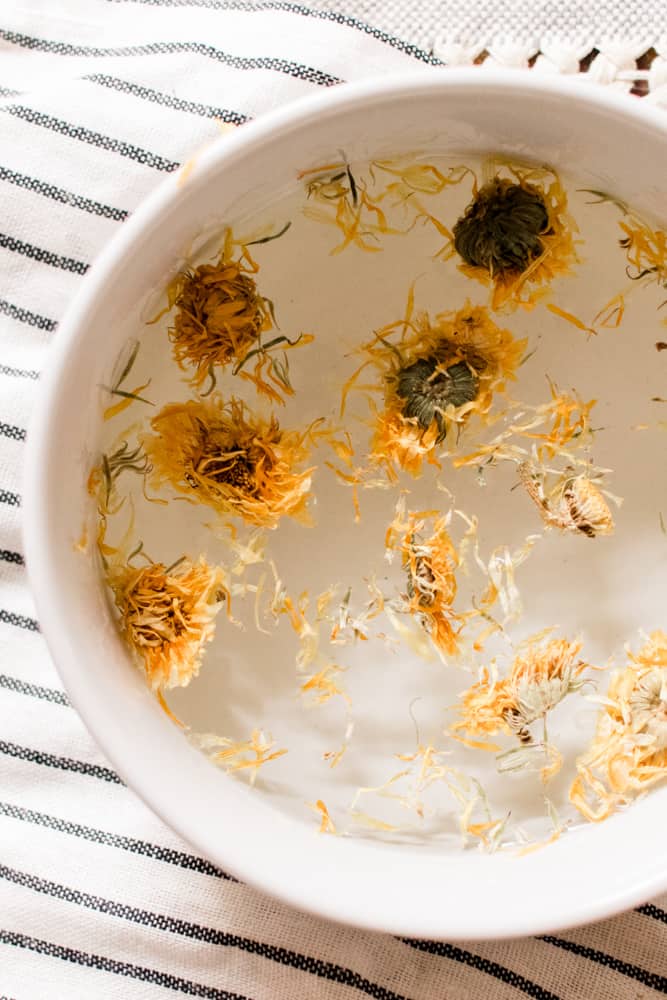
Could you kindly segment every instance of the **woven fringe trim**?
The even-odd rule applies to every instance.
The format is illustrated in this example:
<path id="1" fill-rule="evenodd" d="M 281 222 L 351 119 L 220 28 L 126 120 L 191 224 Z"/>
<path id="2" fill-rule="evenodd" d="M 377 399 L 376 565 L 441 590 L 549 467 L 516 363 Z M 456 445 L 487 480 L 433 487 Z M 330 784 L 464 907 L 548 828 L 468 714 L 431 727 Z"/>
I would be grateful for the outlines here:
<path id="1" fill-rule="evenodd" d="M 667 106 L 667 59 L 654 46 L 646 50 L 642 44 L 641 51 L 634 50 L 627 42 L 611 43 L 600 49 L 583 50 L 558 44 L 534 50 L 516 41 L 480 48 L 455 42 L 442 41 L 434 45 L 432 53 L 450 66 L 479 65 L 507 68 L 528 68 L 548 74 L 585 74 L 590 81 L 612 86 L 622 91 L 644 97 Z"/>

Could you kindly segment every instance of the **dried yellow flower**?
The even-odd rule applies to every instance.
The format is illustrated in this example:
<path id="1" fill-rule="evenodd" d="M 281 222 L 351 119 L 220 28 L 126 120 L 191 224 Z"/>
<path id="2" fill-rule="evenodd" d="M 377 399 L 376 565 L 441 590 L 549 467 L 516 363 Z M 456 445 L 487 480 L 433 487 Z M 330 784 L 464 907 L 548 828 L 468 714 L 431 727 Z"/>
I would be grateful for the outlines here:
<path id="1" fill-rule="evenodd" d="M 203 386 L 214 366 L 224 366 L 233 361 L 242 361 L 254 345 L 260 333 L 273 327 L 268 302 L 258 293 L 253 274 L 257 269 L 241 257 L 237 260 L 232 259 L 227 246 L 214 264 L 205 264 L 178 274 L 168 288 L 168 297 L 176 312 L 169 333 L 176 361 L 183 370 L 195 369 L 191 382 L 197 389 Z"/>
<path id="2" fill-rule="evenodd" d="M 607 818 L 618 805 L 626 804 L 634 795 L 667 777 L 667 633 L 656 630 L 636 655 L 628 651 L 628 666 L 613 675 L 598 720 L 595 736 L 590 747 L 577 762 L 578 776 L 570 788 L 570 800 L 587 819 L 597 821 Z"/>
<path id="3" fill-rule="evenodd" d="M 576 260 L 573 234 L 578 229 L 567 211 L 567 197 L 557 174 L 548 168 L 507 166 L 508 178 L 497 173 L 479 189 L 475 185 L 472 202 L 455 225 L 453 233 L 453 250 L 463 258 L 460 268 L 465 274 L 493 287 L 492 308 L 524 306 L 532 308 L 556 275 L 568 274 Z"/>
<path id="4" fill-rule="evenodd" d="M 612 515 L 601 491 L 595 483 L 585 473 L 573 474 L 574 470 L 570 468 L 557 477 L 555 485 L 546 493 L 544 486 L 546 475 L 527 462 L 519 464 L 519 477 L 527 492 L 538 508 L 545 524 L 575 533 L 580 532 L 591 538 L 612 533 L 614 527 Z"/>
<path id="5" fill-rule="evenodd" d="M 515 657 L 508 676 L 502 679 L 494 679 L 489 670 L 485 669 L 482 680 L 461 695 L 460 719 L 453 727 L 454 731 L 464 730 L 472 734 L 491 734 L 502 731 L 516 735 L 524 744 L 532 743 L 532 737 L 528 727 L 534 722 L 542 718 L 570 693 L 579 689 L 584 682 L 579 675 L 589 666 L 580 657 L 581 643 L 555 639 L 546 642 L 532 641 Z"/>
<path id="6" fill-rule="evenodd" d="M 145 435 L 143 440 L 146 453 L 152 465 L 151 482 L 157 488 L 167 482 L 176 490 L 225 514 L 237 514 L 248 523 L 263 527 L 274 527 L 283 515 L 304 518 L 310 491 L 312 469 L 297 472 L 294 468 L 307 458 L 307 433 L 282 430 L 275 418 L 265 420 L 253 414 L 242 401 L 233 397 L 226 403 L 216 394 L 202 400 L 168 404 L 151 421 L 152 434 Z"/>
<path id="7" fill-rule="evenodd" d="M 515 340 L 509 331 L 496 326 L 485 308 L 467 304 L 459 311 L 438 314 L 431 320 L 425 313 L 412 322 L 410 301 L 406 319 L 383 329 L 361 351 L 366 357 L 363 367 L 373 365 L 381 374 L 385 408 L 377 413 L 370 457 L 374 463 L 384 465 L 390 478 L 395 477 L 395 468 L 399 467 L 417 476 L 424 461 L 437 463 L 434 453 L 453 425 L 463 425 L 473 412 L 483 417 L 489 412 L 495 395 L 504 391 L 506 381 L 513 379 L 526 345 L 526 340 Z M 398 328 L 402 329 L 401 339 L 395 345 L 387 339 Z"/>
<path id="8" fill-rule="evenodd" d="M 293 394 L 286 351 L 312 342 L 312 335 L 302 332 L 292 340 L 281 333 L 264 342 L 261 335 L 277 326 L 271 301 L 259 293 L 255 277 L 260 267 L 250 254 L 249 247 L 270 242 L 282 236 L 291 226 L 289 222 L 277 232 L 248 241 L 235 239 L 231 229 L 226 229 L 224 242 L 217 261 L 189 268 L 178 273 L 167 286 L 167 306 L 149 322 L 155 323 L 167 312 L 175 311 L 169 331 L 174 357 L 179 367 L 190 374 L 189 383 L 200 392 L 206 384 L 205 396 L 215 388 L 217 370 L 233 364 L 233 373 L 253 383 L 258 391 L 279 404 Z M 249 370 L 244 367 L 252 358 L 254 366 Z"/>
<path id="9" fill-rule="evenodd" d="M 407 609 L 421 624 L 439 650 L 447 656 L 458 653 L 457 630 L 455 626 L 458 619 L 452 608 L 457 591 L 456 572 L 459 561 L 457 552 L 447 530 L 445 518 L 439 518 L 434 522 L 431 534 L 425 538 L 421 536 L 426 522 L 421 514 L 411 512 L 404 524 L 398 526 L 401 531 L 400 550 L 407 577 Z"/>
<path id="10" fill-rule="evenodd" d="M 187 685 L 199 672 L 205 646 L 214 636 L 214 619 L 228 595 L 223 570 L 218 567 L 210 567 L 202 556 L 196 564 L 186 559 L 171 567 L 156 562 L 138 569 L 130 565 L 111 565 L 108 570 L 108 582 L 113 592 L 122 636 L 141 664 L 152 689 L 157 690 Z"/>

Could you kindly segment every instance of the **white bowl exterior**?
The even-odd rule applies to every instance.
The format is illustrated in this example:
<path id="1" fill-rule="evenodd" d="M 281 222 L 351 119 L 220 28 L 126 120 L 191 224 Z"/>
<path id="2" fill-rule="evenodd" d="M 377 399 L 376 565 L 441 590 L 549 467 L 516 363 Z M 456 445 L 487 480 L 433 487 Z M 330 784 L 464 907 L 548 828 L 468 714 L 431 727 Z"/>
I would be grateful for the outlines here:
<path id="1" fill-rule="evenodd" d="M 451 70 L 344 87 L 295 104 L 240 129 L 200 154 L 187 170 L 168 179 L 120 230 L 93 268 L 59 328 L 30 432 L 25 480 L 25 541 L 28 567 L 42 629 L 72 701 L 118 772 L 174 830 L 231 874 L 304 909 L 345 922 L 417 937 L 475 939 L 543 932 L 608 915 L 667 888 L 667 841 L 664 835 L 666 791 L 659 791 L 603 824 L 568 834 L 551 846 L 523 857 L 465 852 L 455 856 L 412 846 L 399 847 L 318 835 L 316 827 L 287 818 L 240 783 L 225 776 L 193 749 L 160 711 L 128 659 L 109 613 L 96 564 L 74 549 L 91 502 L 84 485 L 100 432 L 96 388 L 121 346 L 117 332 L 128 309 L 160 284 L 193 238 L 245 206 L 249 211 L 293 180 L 297 169 L 321 163 L 342 148 L 352 161 L 424 149 L 475 154 L 493 151 L 543 161 L 588 178 L 591 187 L 609 190 L 660 217 L 667 218 L 667 128 L 660 111 L 565 79 L 540 81 L 510 72 Z"/>

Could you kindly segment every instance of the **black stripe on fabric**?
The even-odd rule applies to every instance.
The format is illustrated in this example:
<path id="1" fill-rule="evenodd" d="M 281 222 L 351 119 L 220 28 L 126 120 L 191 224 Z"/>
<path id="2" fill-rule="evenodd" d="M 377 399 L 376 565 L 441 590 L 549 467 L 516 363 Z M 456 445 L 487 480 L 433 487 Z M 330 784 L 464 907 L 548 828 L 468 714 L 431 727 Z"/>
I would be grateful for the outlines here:
<path id="1" fill-rule="evenodd" d="M 146 150 L 115 138 L 72 124 L 37 111 L 24 105 L 15 104 L 0 107 L 0 113 L 9 114 L 36 126 L 43 127 L 60 134 L 133 160 L 143 165 L 165 172 L 172 172 L 180 166 L 178 162 L 170 160 Z"/>
<path id="2" fill-rule="evenodd" d="M 667 977 L 661 976 L 590 947 L 571 941 L 547 935 L 537 938 L 540 940 L 608 968 L 615 972 L 635 980 L 652 989 L 663 994 L 667 993 Z"/>
<path id="3" fill-rule="evenodd" d="M 0 674 L 0 687 L 18 693 L 68 707 L 70 704 L 68 699 L 64 692 L 54 689 L 32 684 L 8 675 Z"/>
<path id="4" fill-rule="evenodd" d="M 183 99 L 111 76 L 103 74 L 92 74 L 81 77 L 84 80 L 164 106 L 180 111 L 192 114 L 235 124 L 242 124 L 248 120 L 248 116 L 232 110 L 220 108 Z"/>
<path id="5" fill-rule="evenodd" d="M 517 973 L 495 962 L 446 942 L 427 941 L 407 938 L 399 938 L 406 944 L 415 949 L 451 960 L 477 970 L 505 983 L 522 992 L 535 1000 L 561 1000 L 557 995 Z"/>
<path id="6" fill-rule="evenodd" d="M 0 435 L 19 442 L 25 441 L 26 436 L 26 430 L 15 425 L 8 424 L 0 421 Z"/>
<path id="7" fill-rule="evenodd" d="M 0 37 L 9 42 L 30 49 L 65 56 L 123 57 L 128 56 L 171 54 L 183 52 L 190 52 L 211 58 L 239 70 L 251 70 L 262 69 L 274 71 L 322 86 L 330 86 L 342 83 L 341 79 L 316 68 L 278 57 L 256 57 L 236 56 L 202 43 L 194 42 L 156 42 L 137 45 L 106 48 L 91 46 L 84 46 L 38 38 L 0 28 Z M 12 106 L 0 110 L 12 113 Z"/>
<path id="8" fill-rule="evenodd" d="M 0 864 L 0 877 L 19 885 L 58 899 L 155 929 L 182 936 L 211 945 L 237 948 L 243 952 L 255 955 L 341 985 L 347 985 L 376 1000 L 409 1000 L 407 998 L 370 981 L 350 969 L 277 946 L 271 945 L 172 917 L 119 903 L 113 900 L 86 893 Z"/>
<path id="9" fill-rule="evenodd" d="M 446 64 L 439 58 L 415 45 L 348 15 L 336 11 L 312 9 L 299 4 L 277 0 L 267 0 L 267 2 L 253 2 L 247 3 L 242 0 L 111 0 L 111 2 L 136 2 L 147 6 L 170 7 L 195 7 L 222 10 L 241 10 L 251 12 L 261 12 L 267 10 L 276 10 L 334 22 L 354 29 L 430 65 L 441 66 Z"/>
<path id="10" fill-rule="evenodd" d="M 4 802 L 0 802 L 0 814 L 19 820 L 48 828 L 97 844 L 122 850 L 201 874 L 234 882 L 239 881 L 205 859 L 200 857 L 138 839 L 75 823 L 50 815 L 27 809 Z"/>
<path id="11" fill-rule="evenodd" d="M 171 172 L 177 169 L 180 165 L 177 161 L 173 161 L 136 146 L 103 134 L 64 121 L 42 113 L 26 106 L 18 104 L 0 108 L 0 112 L 6 113 L 40 127 L 44 127 L 55 132 L 134 160 L 144 165 L 166 172 Z"/>
<path id="12" fill-rule="evenodd" d="M 5 365 L 0 364 L 0 374 L 7 376 L 27 378 L 35 380 L 39 378 L 40 372 L 33 370 L 20 369 Z"/>
<path id="13" fill-rule="evenodd" d="M 29 762 L 62 770 L 82 774 L 119 785 L 125 785 L 117 774 L 108 768 L 69 758 L 58 756 L 5 741 L 0 740 L 0 752 L 12 757 Z"/>
<path id="14" fill-rule="evenodd" d="M 56 329 L 57 323 L 53 320 L 17 306 L 5 300 L 0 299 L 0 313 L 3 313 L 18 321 L 37 327 L 39 329 L 51 332 Z"/>
<path id="15" fill-rule="evenodd" d="M 124 221 L 128 216 L 130 212 L 109 206 L 30 176 L 24 175 L 4 167 L 0 166 L 0 179 L 69 206 L 74 207 L 89 213 L 116 221 Z"/>
<path id="16" fill-rule="evenodd" d="M 86 273 L 89 268 L 89 264 L 48 251 L 43 248 L 24 242 L 4 233 L 0 233 L 0 247 L 45 264 L 74 273 L 82 275 Z"/>
<path id="17" fill-rule="evenodd" d="M 21 506 L 21 499 L 19 495 L 10 491 L 4 489 L 0 489 L 0 503 L 4 503 L 10 506 Z"/>
<path id="18" fill-rule="evenodd" d="M 21 566 L 25 565 L 23 556 L 19 553 L 11 550 L 0 549 L 0 561 L 15 564 Z"/>
<path id="19" fill-rule="evenodd" d="M 66 947 L 47 941 L 10 931 L 0 929 L 0 943 L 26 949 L 49 957 L 56 958 L 81 966 L 115 974 L 166 988 L 191 996 L 200 997 L 206 1000 L 250 1000 L 242 995 L 191 981 L 153 969 Z"/>
<path id="20" fill-rule="evenodd" d="M 39 631 L 39 626 L 37 621 L 29 617 L 11 612 L 4 609 L 0 609 L 0 623 L 8 624 L 31 631 Z"/>
<path id="21" fill-rule="evenodd" d="M 667 912 L 666 912 L 653 904 L 650 903 L 637 907 L 636 912 L 650 917 L 663 923 L 667 923 Z"/>

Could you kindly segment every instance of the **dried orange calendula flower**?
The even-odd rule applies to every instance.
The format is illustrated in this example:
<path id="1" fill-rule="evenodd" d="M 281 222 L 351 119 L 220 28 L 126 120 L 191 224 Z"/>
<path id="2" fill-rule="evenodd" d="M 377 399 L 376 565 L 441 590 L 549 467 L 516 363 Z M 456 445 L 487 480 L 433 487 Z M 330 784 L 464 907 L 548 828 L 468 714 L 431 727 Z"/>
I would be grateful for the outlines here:
<path id="1" fill-rule="evenodd" d="M 468 304 L 458 311 L 439 314 L 432 318 L 424 313 L 412 321 L 410 304 L 405 319 L 378 332 L 374 340 L 361 349 L 367 359 L 362 367 L 372 364 L 381 373 L 384 392 L 384 409 L 377 412 L 370 457 L 375 464 L 383 464 L 392 478 L 396 465 L 417 476 L 424 461 L 436 462 L 435 453 L 453 425 L 463 425 L 473 413 L 484 416 L 489 412 L 495 394 L 504 391 L 506 381 L 513 379 L 526 345 L 526 340 L 515 340 L 509 331 L 496 326 L 485 308 Z M 403 332 L 396 344 L 387 339 L 398 327 Z"/>
<path id="2" fill-rule="evenodd" d="M 459 707 L 461 716 L 453 731 L 463 730 L 471 734 L 491 734 L 501 731 L 516 735 L 522 743 L 531 744 L 532 736 L 528 727 L 534 722 L 545 717 L 564 697 L 580 688 L 584 682 L 580 675 L 589 665 L 580 658 L 581 643 L 558 639 L 529 642 L 515 658 L 508 675 L 501 679 L 494 678 L 489 670 L 485 669 L 482 680 L 463 693 Z"/>
<path id="3" fill-rule="evenodd" d="M 474 186 L 472 201 L 453 229 L 453 250 L 462 258 L 461 271 L 493 287 L 492 308 L 524 306 L 531 309 L 555 277 L 569 272 L 576 261 L 573 234 L 578 228 L 567 212 L 567 197 L 557 174 L 549 168 L 507 165 L 503 167 L 491 162 L 486 166 L 485 173 L 493 172 L 491 178 L 480 187 Z"/>
<path id="4" fill-rule="evenodd" d="M 426 519 L 419 512 L 410 512 L 405 522 L 401 523 L 399 514 L 390 529 L 388 540 L 389 549 L 394 545 L 393 535 L 398 528 L 401 535 L 399 547 L 407 579 L 407 610 L 415 617 L 430 636 L 436 647 L 445 655 L 455 655 L 458 651 L 457 633 L 457 616 L 452 609 L 457 591 L 456 572 L 459 562 L 458 554 L 447 530 L 447 519 L 443 517 L 436 518 L 429 535 L 424 534 Z"/>
<path id="5" fill-rule="evenodd" d="M 656 630 L 636 654 L 628 652 L 628 666 L 613 675 L 598 720 L 595 736 L 590 747 L 577 762 L 578 776 L 570 788 L 570 800 L 587 819 L 594 821 L 604 820 L 617 806 L 627 803 L 633 796 L 667 777 L 667 633 Z"/>
<path id="6" fill-rule="evenodd" d="M 259 294 L 254 277 L 257 266 L 242 256 L 235 260 L 227 244 L 216 262 L 202 265 L 179 273 L 168 286 L 168 299 L 175 312 L 169 334 L 172 342 L 175 360 L 184 371 L 194 369 L 192 384 L 198 389 L 204 385 L 213 367 L 242 361 L 255 344 L 260 333 L 272 327 L 270 309 L 266 299 Z"/>
<path id="7" fill-rule="evenodd" d="M 545 524 L 575 533 L 581 533 L 591 538 L 612 533 L 614 527 L 612 515 L 601 491 L 594 481 L 584 473 L 575 474 L 573 469 L 568 469 L 558 476 L 555 483 L 549 490 L 545 490 L 545 474 L 528 462 L 519 464 L 519 477 L 527 492 L 538 508 Z"/>
<path id="8" fill-rule="evenodd" d="M 216 261 L 188 268 L 178 273 L 167 286 L 167 306 L 150 322 L 155 322 L 166 312 L 175 312 L 169 331 L 175 360 L 182 369 L 190 374 L 189 383 L 200 392 L 206 385 L 205 396 L 216 386 L 216 369 L 232 364 L 234 373 L 254 383 L 259 392 L 280 403 L 285 395 L 293 395 L 286 350 L 312 342 L 312 335 L 301 333 L 293 340 L 281 333 L 263 341 L 262 334 L 276 327 L 272 302 L 259 293 L 255 277 L 260 267 L 250 254 L 249 247 L 255 244 L 267 243 L 282 236 L 290 227 L 289 222 L 277 232 L 246 242 L 234 238 L 231 228 L 226 231 L 223 246 Z M 250 371 L 244 367 L 253 358 L 254 366 Z M 283 357 L 275 355 L 277 349 Z"/>
<path id="9" fill-rule="evenodd" d="M 242 401 L 232 397 L 226 404 L 218 394 L 202 400 L 168 404 L 151 420 L 152 433 L 143 436 L 145 451 L 152 465 L 151 481 L 156 488 L 168 482 L 175 490 L 224 514 L 237 514 L 248 523 L 263 527 L 274 527 L 283 515 L 304 516 L 310 490 L 312 469 L 295 471 L 307 456 L 307 433 L 282 430 L 275 418 L 266 420 L 252 413 Z"/>
<path id="10" fill-rule="evenodd" d="M 214 619 L 227 596 L 224 573 L 220 567 L 210 567 L 202 556 L 196 564 L 186 559 L 171 567 L 156 562 L 139 569 L 127 564 L 109 566 L 107 578 L 118 610 L 121 635 L 143 667 L 149 685 L 155 690 L 185 686 L 198 674 L 205 646 L 214 636 Z"/>

